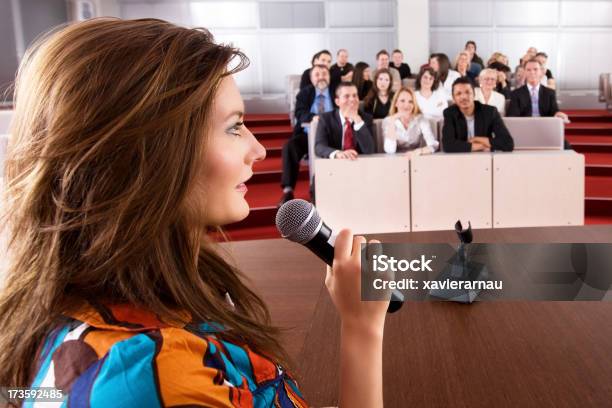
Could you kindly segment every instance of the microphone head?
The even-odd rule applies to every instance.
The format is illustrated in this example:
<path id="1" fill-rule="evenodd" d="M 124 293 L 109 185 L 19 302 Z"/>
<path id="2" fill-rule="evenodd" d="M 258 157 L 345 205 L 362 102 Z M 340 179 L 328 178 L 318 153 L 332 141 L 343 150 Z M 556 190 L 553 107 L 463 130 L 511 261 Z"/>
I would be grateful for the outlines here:
<path id="1" fill-rule="evenodd" d="M 276 226 L 282 237 L 301 244 L 307 243 L 314 237 L 321 227 L 322 223 L 321 219 L 315 207 L 308 201 L 301 199 L 293 199 L 282 205 L 277 212 L 276 217 Z"/>

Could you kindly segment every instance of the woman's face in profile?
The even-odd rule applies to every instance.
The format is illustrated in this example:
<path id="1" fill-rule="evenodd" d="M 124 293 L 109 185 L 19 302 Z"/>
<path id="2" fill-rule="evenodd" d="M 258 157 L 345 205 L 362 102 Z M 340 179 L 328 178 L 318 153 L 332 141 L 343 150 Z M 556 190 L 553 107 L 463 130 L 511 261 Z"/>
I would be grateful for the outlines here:
<path id="1" fill-rule="evenodd" d="M 247 191 L 245 183 L 253 174 L 252 166 L 254 162 L 265 158 L 266 150 L 243 124 L 244 104 L 237 86 L 231 75 L 223 79 L 217 92 L 212 110 L 211 122 L 201 168 L 197 175 L 197 179 L 191 194 L 187 200 L 187 210 L 190 215 L 189 219 L 201 226 L 220 226 L 245 219 L 249 212 L 249 206 L 245 198 Z"/>

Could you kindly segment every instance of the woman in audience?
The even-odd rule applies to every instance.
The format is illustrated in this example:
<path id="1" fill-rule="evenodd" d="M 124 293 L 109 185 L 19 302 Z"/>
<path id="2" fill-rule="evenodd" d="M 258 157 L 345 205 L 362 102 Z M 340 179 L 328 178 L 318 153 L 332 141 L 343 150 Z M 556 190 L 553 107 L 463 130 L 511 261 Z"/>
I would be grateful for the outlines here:
<path id="1" fill-rule="evenodd" d="M 416 79 L 416 92 L 415 92 L 417 104 L 424 117 L 431 119 L 441 119 L 443 116 L 443 110 L 448 107 L 448 102 L 445 91 L 440 85 L 440 83 L 434 70 L 430 67 L 422 69 Z"/>
<path id="2" fill-rule="evenodd" d="M 439 143 L 436 139 L 433 133 L 429 122 L 420 112 L 414 91 L 406 87 L 402 87 L 395 95 L 392 101 L 392 105 L 389 116 L 385 118 L 382 125 L 384 137 L 384 151 L 387 153 L 395 153 L 398 151 L 408 151 L 412 154 L 429 154 L 434 152 L 439 148 Z"/>
<path id="3" fill-rule="evenodd" d="M 501 94 L 507 99 L 510 99 L 511 90 L 509 85 L 511 76 L 511 69 L 506 65 L 501 62 L 504 59 L 500 57 L 499 59 L 490 63 L 488 67 L 496 71 L 497 78 L 496 87 L 496 91 Z"/>
<path id="4" fill-rule="evenodd" d="M 373 85 L 371 89 L 364 99 L 364 111 L 372 115 L 374 119 L 380 119 L 384 118 L 388 115 L 391 105 L 391 101 L 393 97 L 393 93 L 391 90 L 391 85 L 392 77 L 389 69 L 382 68 L 377 70 L 374 78 Z"/>
<path id="5" fill-rule="evenodd" d="M 458 73 L 460 77 L 466 77 L 471 81 L 474 86 L 476 86 L 473 74 L 469 72 L 470 62 L 470 57 L 468 53 L 462 50 L 457 56 L 455 60 L 455 69 Z"/>
<path id="6" fill-rule="evenodd" d="M 372 87 L 371 70 L 368 64 L 364 62 L 359 62 L 355 64 L 352 81 L 356 86 L 358 90 L 358 95 L 361 102 L 366 96 Z"/>
<path id="7" fill-rule="evenodd" d="M 1 225 L 9 228 L 6 274 L 0 295 L 0 382 L 5 387 L 50 387 L 62 389 L 71 406 L 124 407 L 192 406 L 207 407 L 307 407 L 287 366 L 279 329 L 272 325 L 269 310 L 208 234 L 221 226 L 242 220 L 249 214 L 245 183 L 253 174 L 253 164 L 265 157 L 265 149 L 244 125 L 244 104 L 232 75 L 249 65 L 245 56 L 236 49 L 214 43 L 211 33 L 203 29 L 189 29 L 154 19 L 126 20 L 99 18 L 70 25 L 34 45 L 23 57 L 16 83 L 15 113 L 6 166 L 6 210 Z M 382 407 L 382 350 L 385 315 L 389 302 L 364 302 L 360 300 L 361 245 L 366 241 L 343 229 L 335 241 L 334 259 L 325 281 L 341 321 L 339 406 Z"/>
<path id="8" fill-rule="evenodd" d="M 311 67 L 305 70 L 302 75 L 300 83 L 300 90 L 308 86 L 308 85 L 312 85 L 310 77 L 311 68 L 315 65 L 325 65 L 328 69 L 331 67 L 332 57 L 331 53 L 327 50 L 322 50 L 313 55 L 311 62 Z"/>
<path id="9" fill-rule="evenodd" d="M 450 69 L 450 63 L 449 59 L 447 55 L 443 53 L 438 53 L 440 54 L 436 54 L 430 58 L 430 65 L 434 70 L 437 74 L 438 78 L 444 89 L 446 93 L 448 100 L 452 100 L 452 85 L 455 80 L 461 76 L 457 71 Z"/>
<path id="10" fill-rule="evenodd" d="M 480 72 L 479 77 L 479 87 L 475 89 L 475 100 L 476 100 L 484 104 L 496 107 L 501 116 L 505 116 L 505 104 L 506 98 L 501 94 L 495 91 L 496 84 L 498 76 L 498 73 L 495 69 L 487 68 Z"/>
<path id="11" fill-rule="evenodd" d="M 521 87 L 525 85 L 526 80 L 524 66 L 520 65 L 517 65 L 512 79 L 511 85 L 513 90 Z"/>

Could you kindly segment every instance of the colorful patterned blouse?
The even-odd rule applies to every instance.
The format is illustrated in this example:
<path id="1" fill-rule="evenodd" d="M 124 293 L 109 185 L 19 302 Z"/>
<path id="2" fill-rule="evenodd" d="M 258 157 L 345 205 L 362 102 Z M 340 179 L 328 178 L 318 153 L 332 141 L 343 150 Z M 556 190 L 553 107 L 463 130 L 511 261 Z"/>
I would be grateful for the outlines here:
<path id="1" fill-rule="evenodd" d="M 282 368 L 248 348 L 219 340 L 214 333 L 221 331 L 218 325 L 205 324 L 191 325 L 181 328 L 168 326 L 151 314 L 125 306 L 114 306 L 109 308 L 88 309 L 75 316 L 65 325 L 56 329 L 48 335 L 42 347 L 32 387 L 53 387 L 62 389 L 67 397 L 62 406 L 75 407 L 243 407 L 307 407 L 295 381 Z M 37 406 L 25 402 L 24 407 Z"/>

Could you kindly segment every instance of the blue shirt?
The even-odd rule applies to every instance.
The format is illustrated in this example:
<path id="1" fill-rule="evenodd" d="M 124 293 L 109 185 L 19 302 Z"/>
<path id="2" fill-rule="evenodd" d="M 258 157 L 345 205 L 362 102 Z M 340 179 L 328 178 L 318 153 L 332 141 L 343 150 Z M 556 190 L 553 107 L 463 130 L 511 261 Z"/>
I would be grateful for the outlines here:
<path id="1" fill-rule="evenodd" d="M 324 112 L 328 112 L 333 110 L 333 106 L 331 97 L 329 92 L 329 88 L 322 90 L 315 88 L 316 91 L 314 100 L 311 106 L 310 112 L 316 115 L 320 114 L 319 113 L 319 102 L 322 97 L 323 99 Z M 307 135 L 309 128 L 304 128 Z"/>

